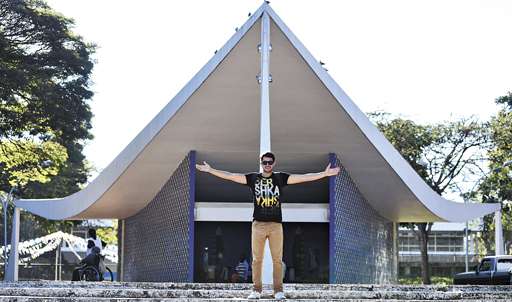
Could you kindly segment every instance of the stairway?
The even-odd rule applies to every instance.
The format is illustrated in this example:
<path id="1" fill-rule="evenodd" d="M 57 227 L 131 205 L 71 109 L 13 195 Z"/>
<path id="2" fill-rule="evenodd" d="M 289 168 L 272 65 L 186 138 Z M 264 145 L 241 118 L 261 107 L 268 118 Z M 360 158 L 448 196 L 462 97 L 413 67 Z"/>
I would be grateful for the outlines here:
<path id="1" fill-rule="evenodd" d="M 187 283 L 138 283 L 116 282 L 22 281 L 18 282 L 0 282 L 0 302 L 9 301 L 28 302 L 33 301 L 134 301 L 244 301 L 251 290 L 251 284 Z M 393 285 L 307 284 L 285 284 L 285 293 L 288 301 L 444 301 L 512 301 L 512 286 L 417 286 Z M 272 301 L 271 288 L 266 286 L 261 301 Z"/>

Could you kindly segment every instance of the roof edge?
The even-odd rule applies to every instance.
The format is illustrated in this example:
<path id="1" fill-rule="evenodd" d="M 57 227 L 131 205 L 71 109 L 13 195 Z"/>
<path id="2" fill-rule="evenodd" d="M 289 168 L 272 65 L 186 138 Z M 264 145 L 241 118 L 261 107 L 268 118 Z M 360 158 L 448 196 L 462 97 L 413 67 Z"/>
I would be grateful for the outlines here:
<path id="1" fill-rule="evenodd" d="M 266 6 L 265 10 L 312 70 L 354 122 L 357 126 L 379 153 L 395 172 L 410 191 L 425 207 L 429 211 L 439 218 L 439 221 L 456 222 L 461 222 L 483 216 L 496 211 L 500 208 L 500 204 L 475 204 L 477 203 L 466 204 L 458 202 L 448 201 L 432 190 L 385 137 L 368 118 L 357 106 L 300 41 L 273 10 L 270 6 Z"/>
<path id="2" fill-rule="evenodd" d="M 80 191 L 66 197 L 54 199 L 22 199 L 16 200 L 15 205 L 37 215 L 53 220 L 68 219 L 81 219 L 80 214 L 100 199 L 137 158 L 169 121 L 224 59 L 262 15 L 268 6 L 265 1 L 235 33 L 173 98 L 115 158 L 90 184 Z M 123 217 L 111 217 L 115 218 L 125 218 Z"/>

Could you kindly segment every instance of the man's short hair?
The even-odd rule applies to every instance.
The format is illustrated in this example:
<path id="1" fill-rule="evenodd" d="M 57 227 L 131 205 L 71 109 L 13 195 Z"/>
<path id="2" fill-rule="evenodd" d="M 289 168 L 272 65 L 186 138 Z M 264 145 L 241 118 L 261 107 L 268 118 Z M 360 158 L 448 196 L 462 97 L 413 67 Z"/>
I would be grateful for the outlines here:
<path id="1" fill-rule="evenodd" d="M 272 161 L 275 161 L 275 157 L 273 153 L 269 152 L 267 152 L 263 154 L 260 158 L 260 160 L 263 160 L 264 157 L 271 158 L 272 158 Z"/>

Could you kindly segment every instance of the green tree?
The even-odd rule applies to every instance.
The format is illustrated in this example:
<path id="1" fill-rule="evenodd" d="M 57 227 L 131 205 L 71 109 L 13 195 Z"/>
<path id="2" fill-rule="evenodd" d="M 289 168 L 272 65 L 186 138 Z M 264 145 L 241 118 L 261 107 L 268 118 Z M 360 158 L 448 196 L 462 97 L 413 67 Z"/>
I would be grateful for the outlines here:
<path id="1" fill-rule="evenodd" d="M 54 11 L 42 0 L 0 0 L 0 191 L 6 192 L 14 185 L 18 186 L 18 195 L 24 198 L 46 198 L 61 197 L 75 192 L 86 182 L 89 168 L 82 151 L 84 142 L 92 137 L 90 132 L 92 115 L 88 101 L 93 97 L 90 77 L 94 63 L 91 57 L 95 49 L 94 45 L 86 42 L 72 31 L 73 21 Z M 55 229 L 58 223 L 27 216 L 48 230 Z"/>
<path id="2" fill-rule="evenodd" d="M 101 227 L 97 228 L 97 234 L 101 240 L 105 241 L 108 244 L 112 244 L 117 245 L 118 243 L 118 220 L 113 220 L 113 222 L 112 227 Z"/>
<path id="3" fill-rule="evenodd" d="M 501 108 L 496 115 L 491 118 L 490 126 L 491 132 L 491 144 L 489 147 L 489 176 L 482 182 L 476 195 L 480 196 L 482 202 L 502 202 L 502 214 L 505 245 L 505 252 L 512 252 L 512 194 L 512 167 L 501 168 L 505 162 L 512 159 L 512 92 L 508 92 L 505 96 L 498 97 L 495 101 Z M 484 255 L 495 252 L 494 232 L 494 217 L 488 216 L 484 217 L 483 230 L 480 236 L 481 244 L 482 242 L 480 253 Z"/>
<path id="4" fill-rule="evenodd" d="M 11 187 L 16 186 L 25 186 L 31 182 L 45 183 L 50 181 L 51 176 L 56 176 L 67 159 L 67 153 L 65 148 L 61 145 L 52 141 L 38 142 L 27 139 L 18 140 L 5 140 L 0 146 L 0 165 L 2 168 L 0 171 L 0 177 L 1 181 Z M 40 161 L 44 158 L 47 161 Z"/>
<path id="5" fill-rule="evenodd" d="M 439 124 L 427 125 L 418 125 L 412 121 L 400 118 L 392 118 L 386 113 L 373 113 L 369 115 L 378 127 L 405 159 L 435 192 L 441 195 L 451 191 L 455 191 L 464 178 L 474 174 L 480 174 L 484 151 L 489 139 L 486 125 L 480 123 L 473 119 L 461 119 L 456 121 Z M 420 244 L 422 276 L 423 284 L 430 284 L 431 282 L 428 260 L 428 241 L 433 223 L 407 223 L 402 225 L 414 231 Z"/>

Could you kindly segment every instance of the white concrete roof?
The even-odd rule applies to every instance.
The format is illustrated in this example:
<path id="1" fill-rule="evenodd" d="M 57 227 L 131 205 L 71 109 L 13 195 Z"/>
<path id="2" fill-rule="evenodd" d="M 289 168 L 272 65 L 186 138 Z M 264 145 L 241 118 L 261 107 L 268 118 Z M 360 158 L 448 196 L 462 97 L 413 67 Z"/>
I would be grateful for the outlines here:
<path id="1" fill-rule="evenodd" d="M 105 169 L 97 178 L 81 191 L 63 198 L 43 200 L 17 200 L 18 206 L 38 215 L 52 219 L 125 218 L 134 215 L 150 202 L 190 150 L 197 150 L 199 161 L 206 160 L 217 168 L 239 172 L 258 170 L 260 91 L 256 78 L 260 70 L 260 57 L 256 47 L 260 42 L 260 21 L 263 13 L 267 13 L 271 20 L 270 36 L 272 47 L 270 58 L 270 70 L 273 80 L 270 86 L 270 115 L 272 151 L 278 155 L 279 169 L 284 171 L 303 172 L 324 170 L 329 152 L 336 153 L 358 188 L 370 204 L 383 216 L 393 221 L 413 222 L 420 221 L 463 221 L 494 212 L 499 208 L 498 204 L 464 204 L 448 201 L 432 191 L 322 67 L 269 6 L 265 2 L 192 79 Z M 214 181 L 201 173 L 198 177 L 198 190 Z M 231 198 L 246 200 L 246 192 L 236 188 Z M 326 182 L 319 182 L 310 186 L 313 191 Z"/>

